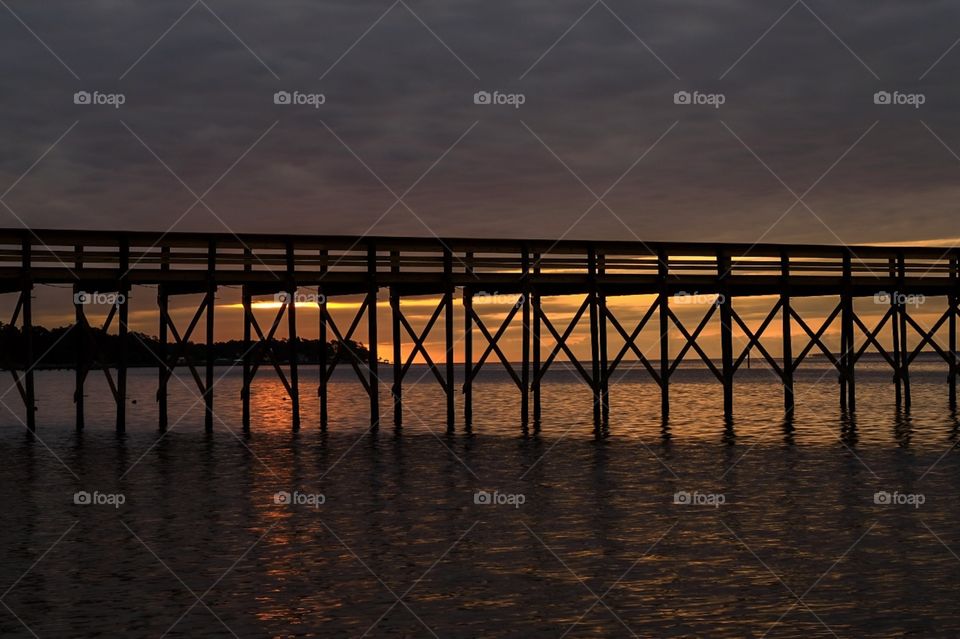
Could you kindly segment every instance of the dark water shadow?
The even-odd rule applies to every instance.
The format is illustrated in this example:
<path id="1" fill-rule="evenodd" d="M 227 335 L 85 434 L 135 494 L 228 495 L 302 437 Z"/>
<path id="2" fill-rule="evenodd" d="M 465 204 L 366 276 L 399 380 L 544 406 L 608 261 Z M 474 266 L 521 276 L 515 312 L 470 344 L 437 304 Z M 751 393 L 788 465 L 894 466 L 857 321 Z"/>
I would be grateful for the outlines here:
<path id="1" fill-rule="evenodd" d="M 853 448 L 859 443 L 859 432 L 855 414 L 845 411 L 841 411 L 840 420 L 840 441 L 848 447 Z"/>
<path id="2" fill-rule="evenodd" d="M 795 424 L 795 418 L 793 414 L 785 414 L 781 423 L 781 428 L 783 435 L 783 441 L 786 447 L 792 448 L 796 445 L 795 436 L 796 429 Z"/>
<path id="3" fill-rule="evenodd" d="M 897 410 L 894 417 L 893 428 L 893 436 L 898 445 L 902 448 L 909 448 L 912 440 L 914 429 L 912 416 L 908 410 Z"/>

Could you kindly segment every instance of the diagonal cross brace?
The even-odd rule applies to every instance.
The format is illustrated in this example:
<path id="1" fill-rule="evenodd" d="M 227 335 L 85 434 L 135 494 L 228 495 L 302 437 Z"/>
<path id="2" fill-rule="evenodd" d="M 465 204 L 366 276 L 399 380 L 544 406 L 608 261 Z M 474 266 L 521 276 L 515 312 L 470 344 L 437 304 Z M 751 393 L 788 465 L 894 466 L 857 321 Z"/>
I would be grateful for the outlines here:
<path id="1" fill-rule="evenodd" d="M 449 392 L 448 385 L 425 346 L 425 342 L 430 333 L 441 314 L 448 306 L 449 300 L 442 299 L 429 319 L 422 332 L 418 335 L 400 309 L 396 307 L 395 311 L 400 322 L 414 343 L 414 347 L 401 369 L 400 380 L 405 377 L 418 352 L 422 354 L 428 366 L 445 392 Z"/>
<path id="2" fill-rule="evenodd" d="M 360 367 L 361 364 L 367 367 L 367 363 L 362 361 L 357 353 L 348 347 L 348 341 L 352 338 L 369 306 L 369 300 L 365 297 L 345 334 L 342 334 L 330 315 L 326 312 L 325 307 L 321 310 L 322 320 L 333 332 L 340 346 L 347 349 L 350 356 L 348 360 L 367 393 L 370 393 L 370 384 Z M 329 380 L 339 361 L 339 349 L 337 355 L 324 371 L 324 379 Z"/>
<path id="3" fill-rule="evenodd" d="M 472 382 L 491 353 L 495 353 L 518 388 L 523 391 L 523 385 L 522 381 L 499 346 L 499 341 L 522 306 L 522 296 L 521 296 L 501 324 L 495 335 L 491 335 L 486 326 L 472 307 L 468 312 L 488 343 L 482 355 L 467 374 Z"/>
<path id="4" fill-rule="evenodd" d="M 291 398 L 294 392 L 291 384 L 280 365 L 280 359 L 273 340 L 276 332 L 291 302 L 284 300 L 278 312 L 268 333 L 264 334 L 255 316 L 251 313 L 249 319 L 260 341 L 253 354 L 252 367 L 249 379 L 252 381 L 264 360 L 268 359 Z"/>
<path id="5" fill-rule="evenodd" d="M 659 374 L 636 344 L 636 340 L 659 306 L 660 302 L 659 297 L 650 307 L 635 328 L 629 335 L 615 316 L 607 307 L 606 312 L 606 317 L 611 323 L 624 340 L 624 345 L 608 367 L 607 375 L 611 375 L 620 364 L 626 355 L 628 351 L 632 350 L 638 359 L 651 375 L 658 385 L 663 385 Z"/>
<path id="6" fill-rule="evenodd" d="M 595 388 L 596 382 L 591 374 L 587 372 L 569 347 L 567 341 L 591 303 L 591 297 L 587 296 L 564 331 L 561 335 L 541 308 L 539 312 L 539 316 L 545 326 L 551 334 L 555 341 L 555 345 L 540 370 L 537 379 L 538 383 L 561 351 L 565 354 L 568 360 L 575 368 L 591 388 Z"/>
<path id="7" fill-rule="evenodd" d="M 756 347 L 774 370 L 779 375 L 782 381 L 785 372 L 763 345 L 761 339 L 763 334 L 782 307 L 782 300 L 778 300 L 758 329 L 756 333 L 751 332 L 749 328 L 736 311 L 731 308 L 732 317 L 744 333 L 749 339 L 748 343 L 734 364 L 733 368 L 734 372 L 739 369 L 752 347 Z"/>
<path id="8" fill-rule="evenodd" d="M 676 357 L 670 367 L 669 374 L 672 375 L 684 358 L 689 349 L 693 348 L 709 369 L 719 381 L 723 382 L 723 375 L 699 344 L 697 338 L 718 308 L 719 304 L 713 303 L 695 330 L 691 335 L 672 309 L 667 308 L 667 314 L 686 340 L 685 344 Z"/>

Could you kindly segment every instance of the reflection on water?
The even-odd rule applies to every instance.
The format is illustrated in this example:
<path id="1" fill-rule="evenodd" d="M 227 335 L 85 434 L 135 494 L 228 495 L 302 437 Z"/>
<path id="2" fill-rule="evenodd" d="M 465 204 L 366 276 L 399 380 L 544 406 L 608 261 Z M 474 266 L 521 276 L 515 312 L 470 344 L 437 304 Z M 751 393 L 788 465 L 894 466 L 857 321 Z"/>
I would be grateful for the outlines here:
<path id="1" fill-rule="evenodd" d="M 913 409 L 909 415 L 895 410 L 888 372 L 865 370 L 859 376 L 857 417 L 839 412 L 835 376 L 809 371 L 798 383 L 796 417 L 785 421 L 778 386 L 759 369 L 738 378 L 737 420 L 724 424 L 719 387 L 697 371 L 685 372 L 673 388 L 671 421 L 662 423 L 656 386 L 631 373 L 613 389 L 609 434 L 594 437 L 590 394 L 574 377 L 560 373 L 544 385 L 544 422 L 540 434 L 520 435 L 518 397 L 508 378 L 490 375 L 476 387 L 474 433 L 446 435 L 440 389 L 426 382 L 405 389 L 405 428 L 401 435 L 386 424 L 378 434 L 366 434 L 366 400 L 358 383 L 344 375 L 331 384 L 330 427 L 325 434 L 316 427 L 317 399 L 303 381 L 303 431 L 289 432 L 289 404 L 266 375 L 255 389 L 252 433 L 245 438 L 239 430 L 239 377 L 229 372 L 217 386 L 217 433 L 202 433 L 202 407 L 184 386 L 172 383 L 171 422 L 186 416 L 162 439 L 155 433 L 154 372 L 132 373 L 129 434 L 115 437 L 106 386 L 89 385 L 87 431 L 72 431 L 71 372 L 39 373 L 40 438 L 31 440 L 9 412 L 0 428 L 0 512 L 0 594 L 0 637 L 101 636 L 239 637 L 439 636 L 477 637 L 642 636 L 958 636 L 960 628 L 954 593 L 960 570 L 960 521 L 956 416 L 947 411 L 943 370 L 917 368 L 912 377 Z M 78 490 L 104 496 L 123 494 L 122 506 L 72 503 Z M 391 415 L 386 391 L 382 414 Z"/>

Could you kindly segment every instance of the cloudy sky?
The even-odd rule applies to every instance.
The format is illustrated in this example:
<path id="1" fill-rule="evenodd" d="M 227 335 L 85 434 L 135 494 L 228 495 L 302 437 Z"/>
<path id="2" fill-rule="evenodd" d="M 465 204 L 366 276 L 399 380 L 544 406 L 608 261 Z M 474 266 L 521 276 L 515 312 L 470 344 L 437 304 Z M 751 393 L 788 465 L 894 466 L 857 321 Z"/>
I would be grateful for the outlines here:
<path id="1" fill-rule="evenodd" d="M 170 0 L 166 2 L 5 0 L 0 3 L 0 213 L 7 226 L 168 230 L 570 238 L 828 242 L 947 242 L 959 236 L 955 222 L 960 193 L 960 93 L 956 80 L 960 65 L 960 6 L 952 2 L 679 0 L 665 1 L 327 1 Z M 475 104 L 475 93 L 497 94 L 509 104 Z M 277 91 L 300 96 L 306 104 L 275 104 Z M 875 93 L 886 92 L 896 104 L 876 104 Z M 676 104 L 678 91 L 703 104 Z"/>
<path id="2" fill-rule="evenodd" d="M 379 2 L 235 2 L 6 1 L 0 11 L 0 135 L 0 180 L 8 225 L 109 228 L 347 233 L 418 234 L 670 239 L 878 242 L 934 240 L 959 236 L 953 225 L 960 180 L 957 73 L 960 68 L 960 8 L 954 3 L 677 1 Z M 523 105 L 475 105 L 476 91 L 523 94 Z M 922 94 L 923 105 L 875 105 L 876 91 Z M 722 95 L 722 106 L 674 104 L 677 90 Z M 324 95 L 324 105 L 275 105 L 276 91 Z M 73 103 L 76 91 L 123 94 L 122 106 Z"/>

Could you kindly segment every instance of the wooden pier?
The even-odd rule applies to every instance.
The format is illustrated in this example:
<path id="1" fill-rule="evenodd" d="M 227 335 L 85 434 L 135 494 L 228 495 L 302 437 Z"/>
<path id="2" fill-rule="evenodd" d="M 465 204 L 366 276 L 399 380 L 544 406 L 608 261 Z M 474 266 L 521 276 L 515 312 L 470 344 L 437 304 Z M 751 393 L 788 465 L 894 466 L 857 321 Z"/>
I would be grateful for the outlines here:
<path id="1" fill-rule="evenodd" d="M 758 353 L 782 381 L 785 414 L 795 411 L 794 373 L 812 352 L 820 352 L 837 371 L 841 409 L 856 411 L 856 363 L 872 348 L 891 368 L 897 405 L 910 409 L 910 365 L 921 352 L 933 351 L 946 362 L 949 406 L 956 408 L 958 269 L 959 248 L 575 241 L 128 232 L 0 229 L 0 292 L 19 295 L 10 324 L 23 327 L 25 359 L 12 370 L 30 429 L 36 428 L 32 296 L 36 285 L 67 285 L 73 287 L 76 324 L 76 426 L 84 428 L 84 380 L 96 361 L 81 292 L 117 295 L 103 328 L 116 325 L 122 339 L 128 333 L 129 293 L 134 286 L 156 286 L 161 350 L 158 366 L 159 428 L 167 428 L 167 384 L 200 320 L 206 321 L 206 362 L 185 361 L 204 401 L 208 431 L 214 422 L 214 314 L 219 286 L 242 288 L 243 320 L 243 428 L 250 429 L 250 386 L 265 362 L 279 376 L 291 401 L 293 429 L 300 428 L 296 298 L 307 290 L 318 297 L 320 342 L 335 339 L 344 346 L 366 319 L 369 358 L 347 358 L 369 398 L 371 429 L 380 426 L 379 331 L 376 304 L 381 288 L 389 292 L 391 325 L 393 422 L 399 428 L 403 420 L 403 379 L 419 353 L 445 394 L 446 422 L 452 431 L 456 422 L 456 395 L 462 391 L 462 424 L 469 429 L 473 414 L 473 383 L 481 369 L 496 359 L 521 393 L 521 426 L 538 425 L 541 418 L 541 381 L 558 358 L 565 358 L 592 391 L 594 420 L 598 428 L 610 421 L 610 386 L 624 362 L 638 361 L 659 387 L 663 417 L 670 415 L 670 379 L 683 359 L 693 351 L 722 386 L 724 415 L 734 416 L 734 376 L 751 352 Z M 116 365 L 102 365 L 115 401 L 117 430 L 125 430 L 127 363 L 124 338 Z M 624 325 L 607 303 L 611 297 L 648 294 L 653 301 L 635 326 Z M 677 298 L 693 293 L 716 296 L 692 331 L 674 311 Z M 776 301 L 759 327 L 752 331 L 736 310 L 737 299 L 769 295 Z M 923 328 L 909 313 L 909 296 L 944 299 L 946 309 L 930 329 Z M 402 299 L 424 296 L 440 299 L 424 329 L 416 331 L 403 313 Z M 348 328 L 337 326 L 326 307 L 330 298 L 361 295 L 364 299 Z M 795 298 L 830 297 L 833 309 L 819 325 L 810 325 L 793 306 Z M 577 295 L 583 299 L 571 321 L 558 325 L 543 308 L 549 297 Z M 189 326 L 177 327 L 168 313 L 171 296 L 203 295 Z M 498 325 L 489 325 L 478 296 L 507 296 L 510 311 Z M 465 379 L 461 390 L 454 382 L 455 315 L 462 313 Z M 271 325 L 264 330 L 253 314 L 254 300 L 264 295 L 283 300 Z M 854 308 L 855 299 L 889 300 L 878 323 L 870 327 Z M 508 328 L 519 325 L 522 339 L 521 362 L 511 362 L 500 346 Z M 590 326 L 590 362 L 575 357 L 569 339 L 584 322 Z M 319 365 L 320 427 L 326 427 L 328 381 L 338 361 Z M 721 356 L 717 362 L 701 346 L 701 335 L 713 322 L 719 325 Z M 286 315 L 291 355 L 285 368 L 272 340 Z M 772 356 L 762 335 L 781 316 L 780 359 Z M 446 348 L 439 363 L 425 346 L 432 331 L 443 332 Z M 836 322 L 840 331 L 840 355 L 827 348 L 823 336 Z M 653 360 L 637 344 L 640 335 L 654 335 L 659 355 Z M 671 354 L 671 330 L 682 336 L 683 347 Z M 734 326 L 746 336 L 747 345 L 735 349 Z M 611 333 L 625 342 L 615 353 L 608 348 Z M 414 346 L 407 358 L 401 357 L 404 339 Z M 947 344 L 940 343 L 936 335 L 946 326 Z M 805 345 L 795 353 L 795 334 Z"/>

